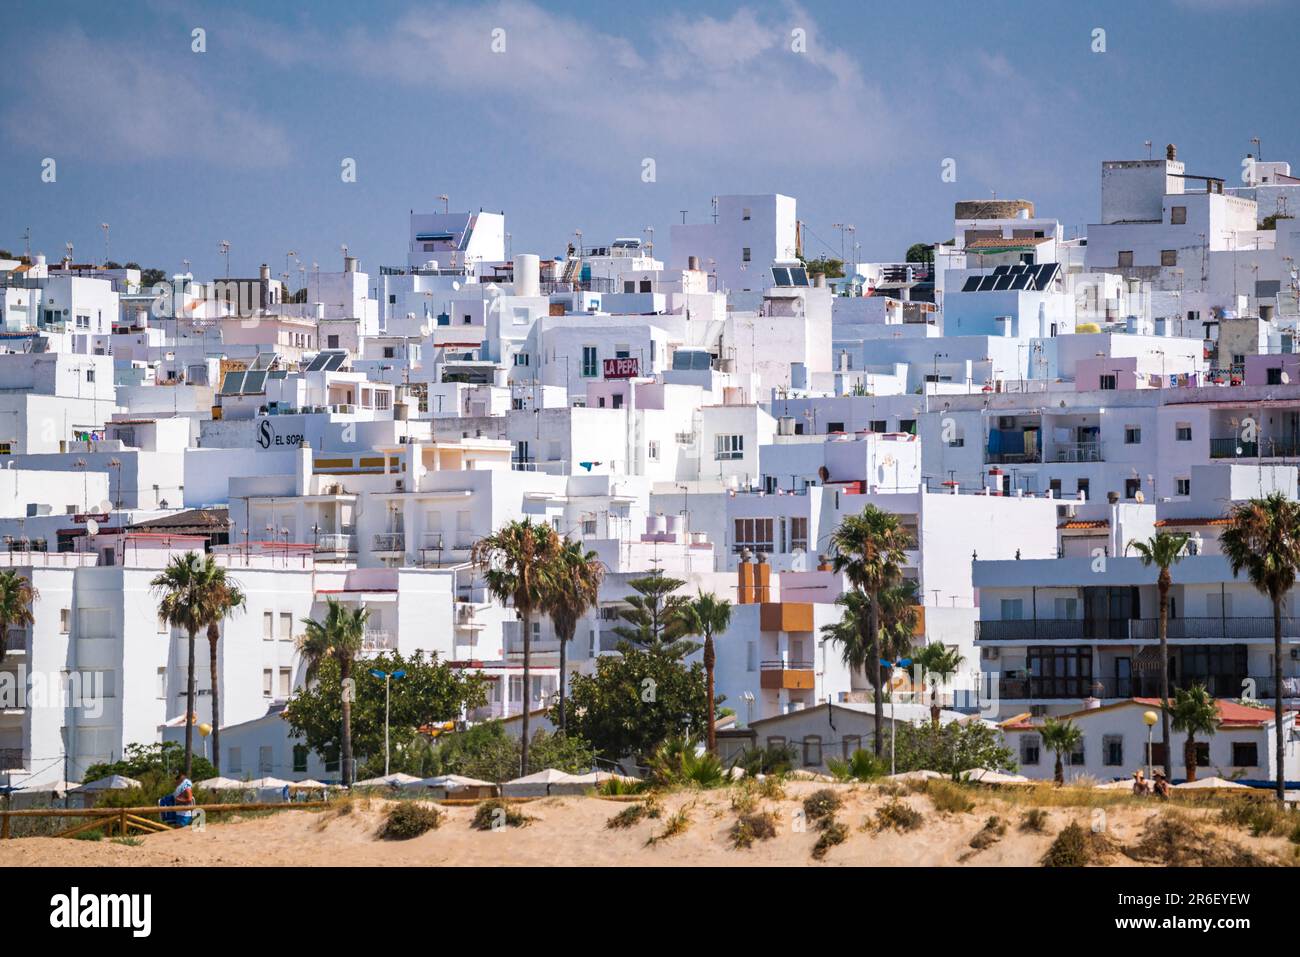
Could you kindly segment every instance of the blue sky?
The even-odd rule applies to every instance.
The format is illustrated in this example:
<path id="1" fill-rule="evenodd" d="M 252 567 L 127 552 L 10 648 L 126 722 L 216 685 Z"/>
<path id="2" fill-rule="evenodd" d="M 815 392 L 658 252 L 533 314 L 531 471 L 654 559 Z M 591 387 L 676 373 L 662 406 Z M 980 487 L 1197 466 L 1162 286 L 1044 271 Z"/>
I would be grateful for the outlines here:
<path id="1" fill-rule="evenodd" d="M 855 223 L 863 260 L 900 258 L 909 242 L 948 239 L 955 199 L 1024 197 L 1073 228 L 1097 219 L 1100 162 L 1146 156 L 1144 141 L 1175 142 L 1190 172 L 1237 178 L 1252 136 L 1261 137 L 1263 158 L 1300 162 L 1292 79 L 1299 10 L 1294 0 L 1164 0 L 1087 3 L 1002 2 L 705 4 L 667 0 L 637 13 L 606 2 L 419 3 L 415 2 L 213 3 L 27 3 L 6 3 L 0 86 L 0 247 L 21 250 L 23 229 L 32 228 L 32 248 L 56 259 L 71 240 L 78 260 L 103 258 L 102 222 L 110 223 L 111 257 L 177 271 L 186 257 L 199 275 L 221 274 L 220 240 L 230 240 L 232 274 L 251 275 L 263 260 L 281 273 L 287 249 L 337 270 L 342 243 L 369 269 L 404 262 L 407 212 L 439 210 L 445 192 L 453 209 L 504 209 L 515 252 L 560 253 L 577 227 L 588 244 L 652 227 L 663 255 L 673 221 L 707 221 L 712 194 L 780 191 L 797 197 L 812 254 L 840 247 L 835 222 Z M 206 29 L 207 53 L 191 53 L 191 30 Z M 57 160 L 57 183 L 41 183 L 41 161 Z M 357 182 L 341 182 L 342 159 L 356 160 Z M 794 29 L 806 31 L 806 53 L 790 50 Z M 956 161 L 956 183 L 939 177 L 946 157 Z M 655 160 L 655 182 L 641 181 L 644 159 Z M 492 52 L 493 29 L 504 30 L 505 52 Z M 1105 53 L 1091 51 L 1096 28 L 1105 30 Z"/>

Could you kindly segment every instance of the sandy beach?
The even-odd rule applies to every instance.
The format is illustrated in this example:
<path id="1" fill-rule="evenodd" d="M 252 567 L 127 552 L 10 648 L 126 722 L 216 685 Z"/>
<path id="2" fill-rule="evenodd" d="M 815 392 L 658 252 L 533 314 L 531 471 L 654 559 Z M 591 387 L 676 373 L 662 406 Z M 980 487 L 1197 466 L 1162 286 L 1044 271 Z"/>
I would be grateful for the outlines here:
<path id="1" fill-rule="evenodd" d="M 143 837 L 136 843 L 48 838 L 23 838 L 0 842 L 0 866 L 177 866 L 461 865 L 704 866 L 720 865 L 1036 866 L 1063 827 L 1075 822 L 1090 831 L 1099 827 L 1115 850 L 1102 862 L 1109 866 L 1144 866 L 1122 850 L 1140 842 L 1152 823 L 1171 816 L 1196 828 L 1197 846 L 1248 851 L 1262 863 L 1294 864 L 1298 847 L 1281 837 L 1252 837 L 1248 832 L 1216 823 L 1213 809 L 1121 802 L 1098 809 L 1086 806 L 1047 806 L 1041 832 L 1021 828 L 1022 816 L 1033 804 L 1022 797 L 1009 799 L 992 790 L 966 790 L 976 804 L 968 811 L 940 811 L 929 793 L 887 793 L 871 785 L 835 785 L 843 803 L 834 818 L 845 826 L 844 840 L 816 861 L 811 853 L 822 832 L 802 816 L 802 799 L 825 785 L 792 781 L 782 799 L 758 799 L 752 809 L 772 814 L 775 834 L 746 848 L 735 848 L 730 835 L 739 813 L 733 805 L 736 789 L 671 793 L 658 798 L 659 817 L 642 819 L 624 830 L 607 827 L 607 821 L 630 804 L 596 797 L 545 798 L 517 806 L 531 819 L 526 826 L 484 831 L 472 829 L 473 806 L 444 807 L 441 826 L 408 841 L 383 840 L 378 835 L 391 801 L 359 797 L 322 811 L 288 811 L 210 823 L 204 831 L 178 831 Z M 878 810 L 896 800 L 922 815 L 919 826 L 907 832 L 878 828 Z M 1006 825 L 1003 833 L 979 849 L 970 844 L 994 816 Z M 680 833 L 652 842 L 678 811 L 690 821 Z"/>

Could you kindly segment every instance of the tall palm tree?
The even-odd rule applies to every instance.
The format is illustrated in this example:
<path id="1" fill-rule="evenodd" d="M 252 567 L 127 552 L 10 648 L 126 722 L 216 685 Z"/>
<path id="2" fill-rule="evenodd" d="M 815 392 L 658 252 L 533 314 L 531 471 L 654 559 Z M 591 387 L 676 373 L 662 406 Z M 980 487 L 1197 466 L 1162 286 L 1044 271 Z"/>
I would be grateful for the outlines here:
<path id="1" fill-rule="evenodd" d="M 342 781 L 345 786 L 352 785 L 354 768 L 351 739 L 351 712 L 352 698 L 349 689 L 353 663 L 364 646 L 365 626 L 369 618 L 369 610 L 363 607 L 350 607 L 330 597 L 323 620 L 303 618 L 304 632 L 298 640 L 298 647 L 306 662 L 306 679 L 310 681 L 315 678 L 321 665 L 328 659 L 338 663 L 342 693 L 341 763 Z"/>
<path id="2" fill-rule="evenodd" d="M 26 577 L 14 570 L 10 569 L 0 572 L 0 663 L 5 659 L 7 652 L 8 629 L 14 626 L 30 626 L 34 621 L 32 605 L 39 599 L 39 592 Z"/>
<path id="3" fill-rule="evenodd" d="M 159 614 L 170 626 L 183 629 L 186 633 L 188 663 L 185 726 L 185 771 L 188 776 L 192 770 L 194 721 L 195 717 L 196 677 L 195 639 L 198 632 L 207 626 L 213 615 L 214 597 L 218 589 L 224 587 L 224 570 L 217 566 L 213 557 L 191 551 L 172 558 L 161 572 L 150 581 L 151 590 L 160 597 Z"/>
<path id="4" fill-rule="evenodd" d="M 560 644 L 559 697 L 560 731 L 565 730 L 565 711 L 567 656 L 567 645 L 573 638 L 579 621 L 598 602 L 599 588 L 604 576 L 605 568 L 594 551 L 585 550 L 582 542 L 565 538 L 555 559 L 555 566 L 545 598 L 545 609 L 550 617 Z"/>
<path id="5" fill-rule="evenodd" d="M 880 663 L 880 628 L 882 593 L 900 582 L 906 550 L 911 543 L 897 516 L 869 504 L 860 515 L 846 516 L 830 537 L 835 572 L 846 574 L 850 585 L 867 599 L 866 612 L 867 674 L 875 689 L 875 722 L 874 749 L 877 756 L 882 754 L 883 698 L 884 670 Z"/>
<path id="6" fill-rule="evenodd" d="M 531 624 L 535 615 L 543 612 L 560 548 L 559 537 L 550 525 L 525 520 L 513 521 L 476 543 L 472 551 L 472 561 L 483 568 L 488 590 L 498 601 L 511 603 L 522 623 L 523 657 L 523 701 L 521 735 L 521 776 L 528 773 L 531 673 Z"/>
<path id="7" fill-rule="evenodd" d="M 932 642 L 915 651 L 913 658 L 914 665 L 919 666 L 923 681 L 930 681 L 930 708 L 933 727 L 937 729 L 940 724 L 940 708 L 937 696 L 939 684 L 950 680 L 964 662 L 964 658 L 956 648 L 951 649 L 940 642 Z"/>
<path id="8" fill-rule="evenodd" d="M 1083 731 L 1067 719 L 1048 718 L 1045 720 L 1041 730 L 1041 734 L 1044 745 L 1055 752 L 1054 781 L 1057 786 L 1064 785 L 1064 771 L 1062 759 L 1062 753 L 1072 753 L 1082 740 Z"/>
<path id="9" fill-rule="evenodd" d="M 726 632 L 730 624 L 732 607 L 731 602 L 714 594 L 700 591 L 696 599 L 692 600 L 682 609 L 683 625 L 686 633 L 703 636 L 703 661 L 706 673 L 708 719 L 707 730 L 707 748 L 710 753 L 716 753 L 716 717 L 715 674 L 716 656 L 714 640 L 715 635 Z"/>
<path id="10" fill-rule="evenodd" d="M 834 603 L 844 609 L 839 621 L 820 627 L 824 639 L 840 645 L 842 662 L 852 671 L 867 671 L 868 666 L 875 660 L 868 630 L 870 600 L 859 591 L 844 591 L 836 599 Z"/>
<path id="11" fill-rule="evenodd" d="M 1214 698 L 1202 684 L 1196 684 L 1187 689 L 1178 689 L 1172 708 L 1174 729 L 1186 733 L 1184 753 L 1186 780 L 1194 782 L 1197 768 L 1195 735 L 1199 734 L 1210 736 L 1217 732 L 1219 724 L 1218 706 Z"/>
<path id="12" fill-rule="evenodd" d="M 1257 590 L 1266 595 L 1272 604 L 1274 633 L 1273 685 L 1275 728 L 1276 793 L 1279 802 L 1285 801 L 1284 743 L 1285 739 L 1282 694 L 1282 603 L 1295 584 L 1300 560 L 1300 505 L 1278 492 L 1235 505 L 1229 515 L 1229 524 L 1220 537 L 1220 549 L 1228 559 L 1235 577 L 1244 569 Z"/>
<path id="13" fill-rule="evenodd" d="M 1168 744 L 1170 739 L 1169 698 L 1169 680 L 1168 626 L 1169 594 L 1172 582 L 1170 567 L 1181 559 L 1190 536 L 1184 533 L 1170 533 L 1161 531 L 1145 542 L 1134 540 L 1129 543 L 1137 552 L 1145 567 L 1156 566 L 1159 570 L 1157 581 L 1159 600 L 1158 634 L 1160 646 L 1160 689 L 1162 740 L 1165 744 L 1164 769 L 1166 778 L 1172 777 L 1171 756 Z"/>
<path id="14" fill-rule="evenodd" d="M 218 568 L 219 575 L 213 578 L 207 605 L 207 622 L 206 631 L 209 648 L 213 750 L 211 762 L 216 775 L 220 775 L 220 691 L 218 653 L 218 645 L 221 635 L 220 624 L 235 611 L 244 609 L 246 601 L 245 596 L 237 582 L 227 577 L 224 569 Z"/>

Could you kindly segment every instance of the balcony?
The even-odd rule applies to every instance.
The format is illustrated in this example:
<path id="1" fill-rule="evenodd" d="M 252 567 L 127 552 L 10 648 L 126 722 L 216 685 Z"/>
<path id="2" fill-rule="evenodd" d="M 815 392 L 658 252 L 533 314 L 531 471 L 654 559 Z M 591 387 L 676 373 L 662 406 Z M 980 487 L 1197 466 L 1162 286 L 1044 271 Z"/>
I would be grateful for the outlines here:
<path id="1" fill-rule="evenodd" d="M 1127 642 L 1158 642 L 1159 620 L 1155 618 L 1091 620 L 1039 618 L 1041 619 L 989 620 L 976 622 L 976 641 Z M 1169 619 L 1167 633 L 1170 641 L 1198 639 L 1241 640 L 1271 640 L 1273 636 L 1272 617 L 1191 617 Z M 1284 638 L 1300 636 L 1300 618 L 1283 618 L 1282 625 Z"/>
<path id="2" fill-rule="evenodd" d="M 366 629 L 364 632 L 362 646 L 364 651 L 396 651 L 398 646 L 396 635 L 385 629 Z"/>
<path id="3" fill-rule="evenodd" d="M 1300 440 L 1293 438 L 1265 438 L 1252 442 L 1241 441 L 1237 436 L 1210 438 L 1210 458 L 1215 459 L 1272 457 L 1288 458 L 1300 456 Z"/>
<path id="4" fill-rule="evenodd" d="M 354 553 L 356 549 L 356 536 L 352 533 L 321 533 L 316 536 L 316 552 L 321 553 Z"/>
<path id="5" fill-rule="evenodd" d="M 1002 700 L 1057 701 L 1066 700 L 1081 700 L 1088 697 L 1103 699 L 1121 699 L 1133 697 L 1159 698 L 1159 676 L 1154 674 L 1135 674 L 1128 677 L 1087 677 L 1075 676 L 1043 677 L 1039 676 L 1003 677 L 999 678 L 999 693 Z M 1217 675 L 1190 675 L 1170 682 L 1170 692 L 1196 684 L 1203 684 L 1214 698 L 1241 698 L 1246 680 L 1254 682 L 1253 697 L 1264 700 L 1273 698 L 1273 676 Z M 1284 678 L 1284 695 L 1288 689 Z"/>
<path id="6" fill-rule="evenodd" d="M 524 652 L 522 621 L 503 621 L 504 650 L 507 656 L 522 656 Z M 559 654 L 560 646 L 559 640 L 553 637 L 541 637 L 535 634 L 529 644 L 529 655 Z"/>
<path id="7" fill-rule="evenodd" d="M 789 659 L 764 661 L 760 662 L 760 687 L 769 690 L 813 690 L 815 686 L 814 662 L 810 661 Z"/>
<path id="8" fill-rule="evenodd" d="M 376 552 L 405 552 L 405 536 L 404 532 L 377 533 L 373 537 L 372 550 Z"/>
<path id="9" fill-rule="evenodd" d="M 1104 461 L 1102 442 L 1082 442 L 1084 443 L 1058 444 L 1053 447 L 1051 459 L 1055 463 L 1091 463 Z"/>

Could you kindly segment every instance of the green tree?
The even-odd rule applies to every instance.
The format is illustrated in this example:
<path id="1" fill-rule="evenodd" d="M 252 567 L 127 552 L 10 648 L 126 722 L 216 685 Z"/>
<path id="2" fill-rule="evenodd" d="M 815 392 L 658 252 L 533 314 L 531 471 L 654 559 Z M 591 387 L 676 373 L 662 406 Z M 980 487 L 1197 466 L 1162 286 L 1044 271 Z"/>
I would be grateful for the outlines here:
<path id="1" fill-rule="evenodd" d="M 688 667 L 677 659 L 629 647 L 622 655 L 599 657 L 594 675 L 576 675 L 565 703 L 568 732 L 590 743 L 600 757 L 613 762 L 631 756 L 644 763 L 667 738 L 684 735 L 698 739 L 707 729 L 708 715 L 722 699 L 716 699 L 711 708 L 706 701 L 706 674 L 698 661 Z M 558 705 L 551 710 L 551 721 L 559 726 Z"/>
<path id="2" fill-rule="evenodd" d="M 1145 567 L 1156 566 L 1159 570 L 1157 580 L 1159 603 L 1158 632 L 1161 664 L 1160 685 L 1162 742 L 1169 742 L 1169 664 L 1168 631 L 1169 594 L 1172 583 L 1170 567 L 1180 561 L 1190 536 L 1184 533 L 1170 533 L 1161 531 L 1145 542 L 1134 540 L 1128 544 L 1134 548 Z M 1167 778 L 1172 777 L 1170 748 L 1165 747 L 1164 770 Z"/>
<path id="3" fill-rule="evenodd" d="M 117 761 L 92 764 L 86 768 L 82 777 L 83 781 L 92 781 L 115 774 L 143 781 L 153 775 L 168 784 L 167 792 L 174 787 L 172 780 L 176 770 L 184 767 L 185 757 L 183 746 L 174 740 L 150 744 L 133 743 L 125 746 L 122 758 Z M 201 780 L 215 776 L 217 772 L 212 764 L 200 754 L 192 758 L 192 779 Z"/>
<path id="4" fill-rule="evenodd" d="M 566 695 L 567 675 L 567 646 L 573 638 L 579 621 L 598 602 L 600 585 L 604 576 L 604 567 L 595 552 L 586 550 L 582 542 L 565 539 L 555 559 L 555 568 L 550 576 L 544 604 L 560 643 L 559 687 L 560 713 L 562 721 L 564 716 L 563 702 Z"/>
<path id="5" fill-rule="evenodd" d="M 1187 781 L 1195 781 L 1197 764 L 1195 735 L 1213 736 L 1217 731 L 1220 723 L 1217 702 L 1202 684 L 1195 684 L 1188 688 L 1177 690 L 1172 708 L 1173 729 L 1186 733 L 1184 748 L 1185 771 Z"/>
<path id="6" fill-rule="evenodd" d="M 0 662 L 3 662 L 7 654 L 8 631 L 12 627 L 28 627 L 34 623 L 33 606 L 39 598 L 39 592 L 28 579 L 15 570 L 7 569 L 0 573 Z"/>
<path id="7" fill-rule="evenodd" d="M 834 571 L 845 574 L 850 585 L 866 599 L 866 672 L 875 689 L 875 724 L 874 747 L 877 757 L 882 753 L 883 702 L 884 674 L 880 663 L 881 602 L 885 591 L 901 583 L 901 567 L 906 558 L 905 553 L 911 542 L 896 515 L 869 504 L 860 515 L 846 516 L 831 535 Z"/>
<path id="8" fill-rule="evenodd" d="M 521 622 L 523 653 L 523 686 L 521 775 L 526 774 L 532 702 L 528 701 L 531 687 L 531 625 L 535 616 L 544 612 L 560 548 L 559 536 L 549 524 L 535 523 L 526 518 L 521 521 L 512 521 L 491 535 L 479 540 L 473 548 L 471 561 L 483 569 L 488 590 L 499 601 L 512 604 Z"/>
<path id="9" fill-rule="evenodd" d="M 519 776 L 522 745 L 520 741 L 508 733 L 503 722 L 495 720 L 474 725 L 463 731 L 441 737 L 428 745 L 426 761 L 417 766 L 402 769 L 427 776 L 446 774 L 456 774 L 499 783 Z M 530 740 L 528 774 L 550 768 L 576 774 L 587 773 L 595 766 L 596 756 L 590 745 L 577 736 L 538 729 Z"/>
<path id="10" fill-rule="evenodd" d="M 934 259 L 933 244 L 917 242 L 908 247 L 905 257 L 905 262 L 910 263 L 932 263 Z"/>
<path id="11" fill-rule="evenodd" d="M 948 681 L 955 675 L 965 659 L 956 648 L 950 648 L 939 642 L 931 642 L 916 650 L 913 656 L 914 667 L 919 668 L 923 682 L 929 682 L 931 722 L 936 728 L 940 723 L 941 711 L 937 697 L 939 685 Z"/>
<path id="12" fill-rule="evenodd" d="M 245 596 L 237 582 L 227 577 L 224 569 L 217 568 L 209 593 L 206 633 L 209 646 L 213 753 L 212 761 L 217 774 L 220 775 L 220 693 L 218 647 L 221 635 L 221 622 L 237 611 L 244 609 L 246 602 Z"/>
<path id="13" fill-rule="evenodd" d="M 328 678 L 327 664 L 337 667 L 338 686 L 335 690 L 340 704 L 340 742 L 342 783 L 349 787 L 354 779 L 352 736 L 352 713 L 355 685 L 352 675 L 353 663 L 363 647 L 365 627 L 370 612 L 364 607 L 352 608 L 330 597 L 324 617 L 320 620 L 302 619 L 305 630 L 298 640 L 298 647 L 306 662 L 306 676 L 309 686 L 312 681 Z"/>
<path id="14" fill-rule="evenodd" d="M 1300 505 L 1278 491 L 1266 497 L 1254 499 L 1234 506 L 1229 515 L 1229 524 L 1220 537 L 1220 549 L 1228 559 L 1235 577 L 1244 569 L 1256 588 L 1268 597 L 1272 605 L 1274 640 L 1273 666 L 1273 688 L 1275 727 L 1276 793 L 1278 802 L 1285 802 L 1285 735 L 1282 693 L 1282 602 L 1295 584 L 1300 560 Z"/>
<path id="15" fill-rule="evenodd" d="M 1044 745 L 1055 752 L 1054 781 L 1057 786 L 1064 785 L 1064 772 L 1062 758 L 1062 753 L 1072 753 L 1082 740 L 1083 732 L 1069 720 L 1049 717 L 1045 721 L 1040 732 Z"/>
<path id="16" fill-rule="evenodd" d="M 805 261 L 806 270 L 812 275 L 821 274 L 828 278 L 844 278 L 844 261 L 838 258 L 823 257 Z"/>
<path id="17" fill-rule="evenodd" d="M 715 695 L 715 668 L 716 664 L 715 635 L 725 633 L 730 624 L 732 607 L 730 601 L 718 598 L 715 594 L 700 591 L 696 599 L 689 602 L 682 610 L 683 628 L 686 634 L 703 636 L 703 662 L 706 674 L 706 688 L 705 701 L 709 706 L 706 744 L 709 752 L 713 754 L 717 753 L 716 732 L 716 709 L 712 706 Z"/>
<path id="18" fill-rule="evenodd" d="M 941 725 L 900 723 L 896 731 L 895 762 L 898 771 L 931 770 L 957 778 L 964 772 L 980 768 L 1015 772 L 1017 765 L 1000 732 L 978 720 L 954 721 Z"/>
<path id="19" fill-rule="evenodd" d="M 235 586 L 226 576 L 225 569 L 217 565 L 213 556 L 191 551 L 172 558 L 162 572 L 151 580 L 150 587 L 154 594 L 160 596 L 159 614 L 170 626 L 183 629 L 186 633 L 188 665 L 187 676 L 185 743 L 185 771 L 191 775 L 193 763 L 193 734 L 195 718 L 196 678 L 195 642 L 198 632 L 207 628 L 210 622 L 221 620 L 230 597 L 229 589 Z M 213 671 L 214 688 L 218 675 Z"/>
<path id="20" fill-rule="evenodd" d="M 480 673 L 468 673 L 439 660 L 437 656 L 418 651 L 408 657 L 395 652 L 386 652 L 366 661 L 375 670 L 389 674 L 404 670 L 404 678 L 392 680 L 387 690 L 392 769 L 407 770 L 421 760 L 424 732 L 459 719 L 465 711 L 486 704 L 486 687 Z M 307 687 L 298 689 L 283 713 L 290 726 L 292 735 L 324 758 L 343 751 L 342 676 L 339 659 L 327 657 L 317 666 Z M 383 758 L 385 717 L 385 680 L 372 674 L 370 667 L 357 669 L 349 715 L 350 749 L 358 759 Z"/>
<path id="21" fill-rule="evenodd" d="M 620 616 L 626 624 L 611 629 L 620 639 L 619 650 L 641 649 L 654 654 L 676 659 L 685 658 L 701 647 L 698 643 L 687 640 L 683 637 L 688 632 L 684 613 L 691 600 L 686 596 L 673 593 L 687 584 L 683 580 L 667 577 L 657 569 L 650 574 L 629 580 L 627 584 L 637 593 L 623 599 L 629 607 L 620 610 Z"/>

